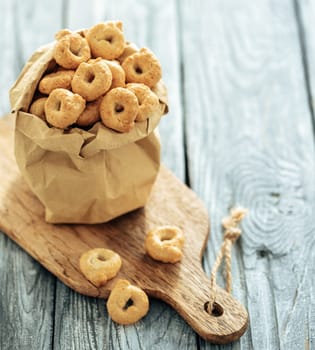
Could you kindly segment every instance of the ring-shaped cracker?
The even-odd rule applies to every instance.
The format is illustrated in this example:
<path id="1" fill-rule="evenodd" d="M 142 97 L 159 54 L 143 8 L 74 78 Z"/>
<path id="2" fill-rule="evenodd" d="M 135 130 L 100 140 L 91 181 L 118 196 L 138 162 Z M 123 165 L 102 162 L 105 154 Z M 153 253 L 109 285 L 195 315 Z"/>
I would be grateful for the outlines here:
<path id="1" fill-rule="evenodd" d="M 136 117 L 136 121 L 142 121 L 146 120 L 156 113 L 159 113 L 160 109 L 159 100 L 156 94 L 147 86 L 143 84 L 133 83 L 126 84 L 126 88 L 132 91 L 136 96 L 138 100 L 139 108 L 138 113 Z"/>
<path id="2" fill-rule="evenodd" d="M 127 132 L 131 130 L 134 125 L 134 122 L 138 112 L 139 108 L 137 98 L 134 93 L 127 89 L 118 87 L 111 90 L 105 95 L 101 103 L 100 108 L 100 113 L 102 121 L 104 125 L 114 130 L 121 132 Z"/>
<path id="3" fill-rule="evenodd" d="M 150 88 L 157 84 L 157 82 L 161 79 L 162 75 L 162 71 L 160 63 L 154 54 L 147 48 L 143 48 L 139 51 L 129 56 L 123 61 L 122 66 L 125 72 L 126 76 L 126 83 L 142 83 L 150 87 Z"/>
<path id="4" fill-rule="evenodd" d="M 112 81 L 112 75 L 110 69 L 104 60 L 101 59 L 97 60 L 91 60 L 91 62 L 85 62 L 81 63 L 75 73 L 71 83 L 73 92 L 78 93 L 88 101 L 92 101 L 105 94 L 109 89 L 111 85 Z"/>
<path id="5" fill-rule="evenodd" d="M 107 303 L 107 309 L 110 316 L 117 323 L 125 325 L 132 324 L 138 321 L 148 313 L 149 307 L 149 300 L 145 292 L 140 288 L 130 284 L 127 280 L 118 280 L 110 294 Z"/>
<path id="6" fill-rule="evenodd" d="M 101 57 L 110 60 L 112 60 L 118 57 L 123 53 L 125 41 L 124 36 L 122 30 L 122 22 L 114 22 L 110 21 L 97 24 L 89 29 L 86 34 L 87 40 L 90 46 L 93 57 Z"/>
<path id="7" fill-rule="evenodd" d="M 174 226 L 167 226 L 158 227 L 148 232 L 145 241 L 145 248 L 147 253 L 154 259 L 162 262 L 169 263 L 175 263 L 181 260 L 183 255 L 182 250 L 184 242 L 184 238 L 183 233 L 178 227 Z"/>
<path id="8" fill-rule="evenodd" d="M 44 94 L 50 94 L 51 91 L 57 88 L 71 89 L 71 82 L 76 71 L 72 70 L 59 70 L 59 71 L 45 75 L 41 80 L 38 87 L 39 91 Z"/>
<path id="9" fill-rule="evenodd" d="M 68 90 L 59 88 L 52 91 L 46 101 L 45 106 L 45 112 L 46 118 L 48 123 L 56 127 L 61 129 L 65 129 L 69 126 L 76 122 L 78 118 L 85 108 L 86 103 L 84 99 L 78 94 L 74 94 Z"/>
<path id="10" fill-rule="evenodd" d="M 55 45 L 54 52 L 53 56 L 57 63 L 64 68 L 69 69 L 76 69 L 82 62 L 86 62 L 91 56 L 90 48 L 88 44 L 87 40 L 77 33 L 73 33 L 66 30 L 57 33 L 56 36 L 57 41 Z"/>
<path id="11" fill-rule="evenodd" d="M 100 287 L 106 283 L 110 279 L 114 278 L 120 270 L 122 264 L 120 256 L 118 254 L 111 250 L 103 248 L 96 248 L 88 251 L 82 254 L 80 258 L 80 269 L 84 276 L 92 283 L 97 287 Z"/>

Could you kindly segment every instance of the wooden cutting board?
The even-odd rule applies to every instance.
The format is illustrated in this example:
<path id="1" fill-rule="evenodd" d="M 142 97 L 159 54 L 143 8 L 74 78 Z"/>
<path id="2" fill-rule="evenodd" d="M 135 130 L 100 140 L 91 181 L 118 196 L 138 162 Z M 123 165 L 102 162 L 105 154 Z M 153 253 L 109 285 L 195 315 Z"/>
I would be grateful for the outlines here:
<path id="1" fill-rule="evenodd" d="M 78 292 L 89 296 L 107 298 L 117 278 L 124 278 L 144 289 L 149 295 L 161 299 L 171 305 L 202 338 L 215 343 L 227 343 L 237 339 L 244 333 L 248 323 L 248 315 L 243 306 L 223 290 L 219 288 L 217 302 L 223 310 L 222 315 L 210 315 L 204 309 L 209 297 L 209 280 L 201 268 L 201 258 L 208 238 L 209 226 L 207 212 L 195 193 L 178 180 L 170 171 L 163 166 L 146 207 L 125 215 L 106 224 L 90 225 L 57 225 L 47 224 L 44 220 L 44 207 L 31 192 L 19 173 L 13 154 L 14 118 L 10 115 L 0 120 L 0 167 L 1 171 L 0 194 L 0 229 L 18 244 L 35 259 L 68 286 Z M 146 255 L 144 249 L 144 238 L 147 231 L 155 227 L 167 224 L 176 225 L 183 229 L 185 235 L 184 258 L 179 264 L 167 264 L 156 262 Z M 84 251 L 97 247 L 106 247 L 119 253 L 122 257 L 123 265 L 117 277 L 110 281 L 103 287 L 97 288 L 83 277 L 79 269 L 79 257 Z"/>

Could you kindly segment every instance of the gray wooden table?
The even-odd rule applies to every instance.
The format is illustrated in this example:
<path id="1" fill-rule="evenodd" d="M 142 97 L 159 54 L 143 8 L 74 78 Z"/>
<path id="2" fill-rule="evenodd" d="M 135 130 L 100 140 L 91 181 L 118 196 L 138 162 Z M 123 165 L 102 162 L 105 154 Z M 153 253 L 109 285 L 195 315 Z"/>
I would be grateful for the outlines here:
<path id="1" fill-rule="evenodd" d="M 0 109 L 1 115 L 9 111 L 8 90 L 29 56 L 38 46 L 52 40 L 55 32 L 62 27 L 76 29 L 89 26 L 101 20 L 123 19 L 126 36 L 141 46 L 149 46 L 161 60 L 170 98 L 170 112 L 161 124 L 164 163 L 183 181 L 187 183 L 205 202 L 212 222 L 212 232 L 204 257 L 204 268 L 209 273 L 222 239 L 220 221 L 232 205 L 240 204 L 250 209 L 250 214 L 243 224 L 243 236 L 233 249 L 233 294 L 247 307 L 250 317 L 249 329 L 240 341 L 222 347 L 204 343 L 176 313 L 161 301 L 152 300 L 149 315 L 134 326 L 125 327 L 114 324 L 108 317 L 103 300 L 88 298 L 74 292 L 60 282 L 0 232 L 0 349 L 258 349 L 315 349 L 315 224 L 314 220 L 315 188 L 314 111 L 313 98 L 315 86 L 315 0 L 167 0 L 76 1 L 72 0 L 0 0 Z"/>

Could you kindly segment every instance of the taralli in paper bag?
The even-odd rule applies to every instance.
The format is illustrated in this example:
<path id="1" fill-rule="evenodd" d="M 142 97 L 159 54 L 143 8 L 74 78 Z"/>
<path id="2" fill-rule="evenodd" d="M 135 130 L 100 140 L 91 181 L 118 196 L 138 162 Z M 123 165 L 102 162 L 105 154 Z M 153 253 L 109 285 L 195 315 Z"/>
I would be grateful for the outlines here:
<path id="1" fill-rule="evenodd" d="M 29 186 L 45 207 L 45 218 L 48 223 L 99 223 L 107 221 L 145 205 L 158 173 L 160 165 L 160 143 L 157 127 L 161 117 L 168 111 L 167 93 L 159 72 L 145 89 L 151 99 L 146 99 L 138 90 L 126 87 L 126 72 L 121 64 L 126 59 L 139 51 L 134 44 L 125 41 L 121 21 L 100 23 L 89 29 L 75 32 L 65 29 L 56 33 L 56 41 L 38 49 L 26 64 L 10 92 L 12 111 L 16 116 L 15 143 L 15 154 L 17 163 L 21 172 Z M 156 67 L 160 67 L 156 57 L 152 55 Z M 140 52 L 150 52 L 145 49 Z"/>

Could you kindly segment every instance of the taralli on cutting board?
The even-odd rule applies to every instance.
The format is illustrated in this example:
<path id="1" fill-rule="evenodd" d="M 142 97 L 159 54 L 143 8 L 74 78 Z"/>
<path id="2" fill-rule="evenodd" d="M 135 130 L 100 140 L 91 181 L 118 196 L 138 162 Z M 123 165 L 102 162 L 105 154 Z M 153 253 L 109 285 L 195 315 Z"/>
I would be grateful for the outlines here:
<path id="1" fill-rule="evenodd" d="M 149 309 L 149 300 L 145 292 L 140 288 L 130 284 L 130 282 L 126 280 L 118 280 L 110 294 L 107 303 L 107 309 L 110 316 L 112 320 L 120 324 L 125 325 L 132 324 L 138 321 L 146 315 Z"/>
<path id="2" fill-rule="evenodd" d="M 110 69 L 112 74 L 112 83 L 110 87 L 110 90 L 117 87 L 125 87 L 125 73 L 118 61 L 113 61 L 105 60 L 106 63 Z"/>
<path id="3" fill-rule="evenodd" d="M 103 98 L 103 95 L 96 100 L 91 102 L 86 103 L 86 107 L 77 120 L 76 123 L 78 126 L 85 127 L 92 125 L 98 121 L 100 120 L 100 112 L 99 110 L 101 102 Z"/>
<path id="4" fill-rule="evenodd" d="M 139 109 L 138 113 L 136 117 L 136 121 L 143 121 L 149 118 L 155 113 L 156 113 L 159 108 L 159 100 L 156 94 L 150 90 L 150 88 L 143 84 L 134 83 L 130 83 L 126 85 L 126 88 L 132 91 L 136 96 L 138 100 L 139 108 Z"/>
<path id="5" fill-rule="evenodd" d="M 34 101 L 30 107 L 29 112 L 37 116 L 41 119 L 45 121 L 46 121 L 45 110 L 45 104 L 47 100 L 47 97 L 43 97 Z"/>
<path id="6" fill-rule="evenodd" d="M 103 248 L 96 248 L 86 252 L 81 255 L 79 265 L 80 263 L 80 269 L 84 276 L 92 283 L 97 287 L 101 287 L 103 285 L 110 279 L 114 278 L 120 270 L 122 263 L 120 256 L 118 254 L 111 250 Z"/>
<path id="7" fill-rule="evenodd" d="M 110 69 L 106 63 L 103 59 L 97 59 L 90 62 L 84 62 L 80 64 L 75 73 L 71 83 L 73 92 L 80 94 L 84 98 L 88 101 L 92 101 L 105 94 L 109 89 L 112 83 L 112 74 Z"/>
<path id="8" fill-rule="evenodd" d="M 51 91 L 57 88 L 62 88 L 70 90 L 71 88 L 71 82 L 73 78 L 75 71 L 73 70 L 59 70 L 59 71 L 52 73 L 49 74 L 43 77 L 40 82 L 38 88 L 40 92 L 47 95 L 51 93 Z"/>
<path id="9" fill-rule="evenodd" d="M 123 62 L 122 67 L 125 71 L 127 83 L 142 83 L 150 87 L 152 87 L 161 79 L 162 75 L 162 71 L 160 63 L 154 54 L 147 48 L 143 48 L 139 51 L 127 57 Z"/>
<path id="10" fill-rule="evenodd" d="M 110 60 L 115 59 L 123 53 L 125 45 L 125 41 L 124 36 L 122 30 L 122 22 L 119 21 L 115 22 L 106 22 L 100 23 L 90 28 L 86 33 L 86 38 L 90 46 L 93 57 L 101 57 Z"/>
<path id="11" fill-rule="evenodd" d="M 90 48 L 88 44 L 87 40 L 77 33 L 73 33 L 68 30 L 60 30 L 56 35 L 57 42 L 54 49 L 54 58 L 59 65 L 64 68 L 69 69 L 74 69 L 78 67 L 82 62 L 86 62 L 91 56 Z"/>
<path id="12" fill-rule="evenodd" d="M 178 227 L 174 226 L 161 226 L 148 232 L 145 241 L 145 249 L 148 254 L 154 259 L 162 262 L 169 263 L 175 263 L 181 260 L 183 255 L 182 250 L 184 242 L 184 236 L 182 231 Z"/>
<path id="13" fill-rule="evenodd" d="M 84 99 L 78 94 L 74 94 L 70 91 L 65 89 L 54 89 L 50 94 L 45 104 L 45 113 L 47 122 L 54 126 L 58 128 L 64 129 L 76 122 L 78 118 L 85 108 L 86 103 Z"/>
<path id="14" fill-rule="evenodd" d="M 138 112 L 139 108 L 137 98 L 134 93 L 127 89 L 121 88 L 116 88 L 109 91 L 104 97 L 101 103 L 100 108 L 100 112 L 101 118 L 105 126 L 120 132 L 127 132 L 131 130 L 134 125 L 134 122 Z"/>

